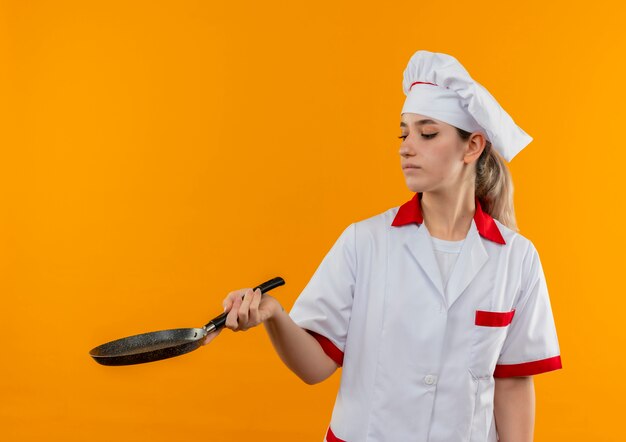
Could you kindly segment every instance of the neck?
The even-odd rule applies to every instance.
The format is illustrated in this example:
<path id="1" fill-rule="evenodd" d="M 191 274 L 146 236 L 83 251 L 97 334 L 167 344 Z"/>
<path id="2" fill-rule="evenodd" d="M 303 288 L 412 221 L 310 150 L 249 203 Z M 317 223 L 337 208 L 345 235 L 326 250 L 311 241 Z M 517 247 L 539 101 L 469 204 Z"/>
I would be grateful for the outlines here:
<path id="1" fill-rule="evenodd" d="M 423 192 L 420 204 L 423 218 L 430 234 L 434 237 L 445 240 L 456 241 L 465 239 L 469 230 L 476 209 L 475 202 L 475 192 L 473 187 L 468 186 L 452 191 L 439 191 Z"/>

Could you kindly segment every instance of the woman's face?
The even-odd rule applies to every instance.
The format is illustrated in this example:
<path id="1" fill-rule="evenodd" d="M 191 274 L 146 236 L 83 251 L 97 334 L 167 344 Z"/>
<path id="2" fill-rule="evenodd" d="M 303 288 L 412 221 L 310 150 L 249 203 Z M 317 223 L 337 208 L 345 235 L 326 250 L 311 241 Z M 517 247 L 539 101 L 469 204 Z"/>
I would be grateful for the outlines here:
<path id="1" fill-rule="evenodd" d="M 477 159 L 481 152 L 475 152 L 476 146 L 472 147 L 476 142 L 473 134 L 468 142 L 461 139 L 454 126 L 433 118 L 413 113 L 404 113 L 401 117 L 401 140 L 400 152 L 402 169 L 408 188 L 414 192 L 428 192 L 454 189 L 470 176 L 468 164 Z M 482 133 L 477 135 L 482 138 Z"/>

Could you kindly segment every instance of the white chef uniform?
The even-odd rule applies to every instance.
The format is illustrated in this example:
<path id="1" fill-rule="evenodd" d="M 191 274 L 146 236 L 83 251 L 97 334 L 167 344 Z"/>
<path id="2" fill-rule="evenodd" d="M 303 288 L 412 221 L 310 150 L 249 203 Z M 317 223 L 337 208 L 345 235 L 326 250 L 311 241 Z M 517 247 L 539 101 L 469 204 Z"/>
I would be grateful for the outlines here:
<path id="1" fill-rule="evenodd" d="M 342 369 L 341 382 L 325 441 L 330 442 L 496 442 L 497 437 L 493 413 L 494 377 L 529 376 L 561 368 L 560 352 L 545 277 L 538 253 L 531 241 L 483 212 L 479 199 L 475 198 L 475 214 L 448 279 L 445 264 L 443 278 L 434 250 L 434 242 L 423 222 L 420 203 L 421 193 L 404 204 L 347 226 L 322 261 L 289 313 L 295 322 L 316 337 L 324 350 Z M 485 88 L 472 79 L 456 59 L 446 54 L 417 50 L 404 72 L 403 87 L 406 98 L 402 111 L 429 116 L 470 132 L 481 131 L 500 155 L 508 162 L 532 140 L 510 117 Z"/>
<path id="2" fill-rule="evenodd" d="M 561 368 L 560 352 L 545 279 L 537 251 L 532 242 L 485 213 L 476 198 L 476 211 L 448 284 L 448 300 L 445 296 L 430 236 L 423 222 L 418 199 L 422 194 L 416 194 L 410 201 L 373 217 L 348 225 L 326 255 L 289 313 L 292 319 L 318 339 L 327 354 L 342 366 L 341 382 L 325 441 L 349 441 L 492 442 L 497 440 L 493 415 L 494 377 L 529 376 Z"/>

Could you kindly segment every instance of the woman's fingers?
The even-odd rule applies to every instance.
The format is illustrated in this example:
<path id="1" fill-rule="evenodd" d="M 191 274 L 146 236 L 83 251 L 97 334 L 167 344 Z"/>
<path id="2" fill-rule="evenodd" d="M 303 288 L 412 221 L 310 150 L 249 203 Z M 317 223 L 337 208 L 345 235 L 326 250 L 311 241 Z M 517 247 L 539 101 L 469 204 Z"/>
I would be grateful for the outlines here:
<path id="1" fill-rule="evenodd" d="M 227 315 L 225 325 L 228 328 L 234 331 L 236 331 L 238 327 L 238 314 L 242 301 L 240 293 L 236 292 L 232 292 L 229 296 L 232 300 L 231 307 Z"/>
<path id="2" fill-rule="evenodd" d="M 230 311 L 236 298 L 241 298 L 245 292 L 245 289 L 241 290 L 237 290 L 229 293 L 222 303 L 224 308 L 224 312 L 226 312 Z"/>
<path id="3" fill-rule="evenodd" d="M 262 294 L 260 289 L 253 290 L 249 288 L 231 292 L 223 301 L 224 312 L 227 312 L 225 327 L 235 331 L 244 331 L 261 323 L 261 315 L 259 308 L 262 298 Z"/>
<path id="4" fill-rule="evenodd" d="M 233 300 L 229 293 L 229 295 L 223 300 L 223 304 L 224 312 L 225 312 L 229 311 L 232 306 L 233 302 Z"/>
<path id="5" fill-rule="evenodd" d="M 238 321 L 239 319 L 239 330 L 246 330 L 251 326 L 248 324 L 249 320 L 249 313 L 250 306 L 254 293 L 251 289 L 247 289 L 244 296 L 243 300 L 239 308 Z"/>
<path id="6" fill-rule="evenodd" d="M 261 299 L 261 295 L 260 288 L 254 291 L 250 305 L 249 314 L 249 325 L 250 327 L 258 325 L 260 323 L 259 306 Z"/>

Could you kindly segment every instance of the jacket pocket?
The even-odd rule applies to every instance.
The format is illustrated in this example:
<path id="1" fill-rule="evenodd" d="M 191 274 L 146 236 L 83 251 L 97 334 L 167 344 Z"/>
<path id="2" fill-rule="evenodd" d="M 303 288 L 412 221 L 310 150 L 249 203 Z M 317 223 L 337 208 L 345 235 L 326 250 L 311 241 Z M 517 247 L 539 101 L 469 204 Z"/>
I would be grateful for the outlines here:
<path id="1" fill-rule="evenodd" d="M 500 312 L 488 311 L 476 310 L 475 321 L 475 325 L 489 327 L 503 327 L 508 326 L 511 322 L 513 318 L 515 313 L 515 309 L 508 312 Z"/>
<path id="2" fill-rule="evenodd" d="M 475 391 L 474 398 L 474 408 L 472 418 L 472 422 L 469 442 L 497 442 L 497 437 L 495 429 L 493 401 L 495 389 L 495 380 L 492 378 L 474 379 L 472 381 Z"/>
<path id="3" fill-rule="evenodd" d="M 469 365 L 470 371 L 474 379 L 484 379 L 492 377 L 510 324 L 514 316 L 515 310 L 507 312 L 476 310 L 474 320 L 471 338 L 472 342 L 470 360 Z"/>

